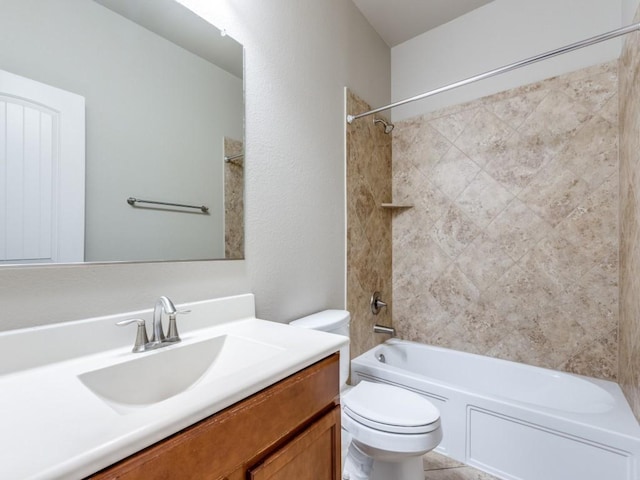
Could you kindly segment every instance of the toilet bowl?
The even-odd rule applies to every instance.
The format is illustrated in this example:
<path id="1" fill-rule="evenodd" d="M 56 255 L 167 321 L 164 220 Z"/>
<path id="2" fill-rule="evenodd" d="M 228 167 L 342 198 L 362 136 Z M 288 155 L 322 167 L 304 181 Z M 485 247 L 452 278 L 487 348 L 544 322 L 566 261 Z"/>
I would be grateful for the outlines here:
<path id="1" fill-rule="evenodd" d="M 394 386 L 363 381 L 352 387 L 346 385 L 350 367 L 349 346 L 340 350 L 340 367 L 343 443 L 343 480 L 424 480 L 424 475 L 421 456 L 438 446 L 442 438 L 439 410 L 430 402 L 416 393 Z M 349 336 L 349 312 L 342 310 L 327 310 L 290 322 L 293 326 L 314 329 Z"/>

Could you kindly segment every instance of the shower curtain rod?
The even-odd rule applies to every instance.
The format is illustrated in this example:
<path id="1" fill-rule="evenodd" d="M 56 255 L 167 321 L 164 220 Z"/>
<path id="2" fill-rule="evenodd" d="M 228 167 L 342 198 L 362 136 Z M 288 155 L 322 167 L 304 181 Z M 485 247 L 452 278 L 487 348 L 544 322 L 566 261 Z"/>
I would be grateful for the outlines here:
<path id="1" fill-rule="evenodd" d="M 596 36 L 553 50 L 483 73 L 427 92 L 422 94 L 359 114 L 355 115 L 347 115 L 347 122 L 350 124 L 357 119 L 412 102 L 419 100 L 482 80 L 520 68 L 547 59 L 592 45 L 640 30 L 640 23 L 636 23 Z"/>

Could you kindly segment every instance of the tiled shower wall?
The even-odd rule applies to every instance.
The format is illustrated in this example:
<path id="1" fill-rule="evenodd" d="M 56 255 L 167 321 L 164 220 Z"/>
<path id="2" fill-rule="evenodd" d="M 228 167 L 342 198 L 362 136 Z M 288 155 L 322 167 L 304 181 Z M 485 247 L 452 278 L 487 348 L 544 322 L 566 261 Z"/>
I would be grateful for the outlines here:
<path id="1" fill-rule="evenodd" d="M 355 357 L 385 340 L 386 336 L 373 333 L 373 324 L 391 325 L 392 312 L 391 287 L 391 212 L 380 205 L 391 201 L 391 135 L 385 134 L 382 125 L 374 125 L 372 119 L 363 119 L 347 126 L 347 307 L 351 314 L 351 356 Z M 351 115 L 372 109 L 368 104 L 351 92 L 347 92 L 347 111 Z M 389 304 L 376 317 L 370 310 L 370 299 L 374 291 L 379 291 L 383 300 Z"/>
<path id="2" fill-rule="evenodd" d="M 401 337 L 470 352 L 613 380 L 618 372 L 618 134 L 617 61 L 579 71 L 397 123 L 393 135 L 393 195 L 396 202 L 414 204 L 413 208 L 393 214 L 393 275 L 394 325 Z"/>
<path id="3" fill-rule="evenodd" d="M 244 258 L 244 158 L 241 157 L 224 163 L 225 231 L 225 259 L 240 259 Z M 243 145 L 242 141 L 224 137 L 224 156 L 228 157 L 241 154 L 243 153 Z"/>
<path id="4" fill-rule="evenodd" d="M 620 262 L 621 266 L 620 285 L 619 370 L 619 381 L 637 418 L 640 419 L 640 249 L 640 56 L 640 33 L 632 33 L 627 38 L 619 64 L 620 122 L 620 176 L 621 180 L 620 199 L 621 228 L 620 243 Z M 640 21 L 640 10 L 634 21 Z"/>

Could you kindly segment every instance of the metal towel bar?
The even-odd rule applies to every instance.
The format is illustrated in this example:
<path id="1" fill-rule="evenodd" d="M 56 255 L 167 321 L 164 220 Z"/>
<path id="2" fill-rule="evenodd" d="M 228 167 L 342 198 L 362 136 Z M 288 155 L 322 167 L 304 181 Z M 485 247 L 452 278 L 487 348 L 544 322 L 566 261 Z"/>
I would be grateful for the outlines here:
<path id="1" fill-rule="evenodd" d="M 200 206 L 183 204 L 166 202 L 155 201 L 139 199 L 134 197 L 130 197 L 127 199 L 127 203 L 132 206 L 135 206 L 136 203 L 141 203 L 158 205 L 171 206 L 186 208 L 198 209 L 203 213 L 208 213 L 209 209 L 207 206 L 202 205 Z"/>
<path id="2" fill-rule="evenodd" d="M 232 163 L 232 161 L 236 159 L 242 158 L 244 157 L 244 153 L 241 153 L 237 154 L 228 156 L 224 156 L 224 161 L 227 163 Z"/>

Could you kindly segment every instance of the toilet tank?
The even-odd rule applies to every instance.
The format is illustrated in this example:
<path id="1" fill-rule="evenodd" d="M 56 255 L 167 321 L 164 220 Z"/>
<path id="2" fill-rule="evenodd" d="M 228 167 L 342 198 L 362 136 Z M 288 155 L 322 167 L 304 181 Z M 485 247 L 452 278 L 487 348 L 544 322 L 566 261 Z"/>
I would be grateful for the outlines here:
<path id="1" fill-rule="evenodd" d="M 290 325 L 298 327 L 313 329 L 349 337 L 349 331 L 350 313 L 345 310 L 325 310 L 290 322 Z M 350 355 L 349 346 L 348 344 L 340 349 L 340 385 L 341 391 L 346 384 L 349 375 L 350 361 Z"/>

